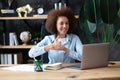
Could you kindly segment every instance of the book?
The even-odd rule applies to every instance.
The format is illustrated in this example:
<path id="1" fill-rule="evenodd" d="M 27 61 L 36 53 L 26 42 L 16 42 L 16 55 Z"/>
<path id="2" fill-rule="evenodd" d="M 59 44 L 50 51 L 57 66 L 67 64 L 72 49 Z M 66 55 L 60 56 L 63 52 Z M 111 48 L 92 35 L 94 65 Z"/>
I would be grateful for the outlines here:
<path id="1" fill-rule="evenodd" d="M 12 32 L 10 33 L 9 34 L 9 45 L 12 46 L 18 45 L 18 42 L 16 33 Z M 12 60 L 12 56 L 14 60 L 14 64 L 17 64 L 18 59 L 17 58 L 17 54 L 11 55 L 13 54 L 8 54 L 8 64 L 12 64 L 13 63 Z"/>
<path id="2" fill-rule="evenodd" d="M 62 63 L 55 63 L 53 64 L 47 64 L 44 69 L 47 70 L 58 70 L 62 68 Z"/>

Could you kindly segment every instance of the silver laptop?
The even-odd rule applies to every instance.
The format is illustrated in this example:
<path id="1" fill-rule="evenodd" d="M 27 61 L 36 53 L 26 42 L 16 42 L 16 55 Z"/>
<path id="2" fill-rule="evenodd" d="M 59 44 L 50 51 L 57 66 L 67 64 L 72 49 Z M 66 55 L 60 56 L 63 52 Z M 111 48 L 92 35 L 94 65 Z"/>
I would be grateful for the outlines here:
<path id="1" fill-rule="evenodd" d="M 109 51 L 109 43 L 96 43 L 92 44 L 84 44 L 83 47 L 83 51 L 81 63 L 80 68 L 83 69 L 88 69 L 93 68 L 104 67 L 108 65 L 108 61 Z"/>
<path id="2" fill-rule="evenodd" d="M 108 56 L 109 52 L 109 43 L 96 43 L 92 44 L 85 44 L 83 45 L 83 49 L 81 63 L 76 65 L 72 65 L 71 68 L 77 68 L 82 70 L 85 69 L 90 69 L 95 68 L 106 67 L 107 66 L 109 61 L 108 62 L 108 58 L 109 54 Z"/>

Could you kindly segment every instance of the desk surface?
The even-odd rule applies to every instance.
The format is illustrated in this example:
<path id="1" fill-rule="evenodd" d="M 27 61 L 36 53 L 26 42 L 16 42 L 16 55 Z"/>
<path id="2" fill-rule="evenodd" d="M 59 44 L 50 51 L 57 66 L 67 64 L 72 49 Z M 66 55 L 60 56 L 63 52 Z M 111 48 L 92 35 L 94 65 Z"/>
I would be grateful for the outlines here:
<path id="1" fill-rule="evenodd" d="M 69 65 L 66 66 L 62 69 L 54 71 L 38 72 L 24 72 L 12 71 L 2 70 L 0 69 L 0 77 L 1 80 L 85 80 L 83 79 L 92 80 L 120 80 L 120 62 L 116 62 L 116 64 L 114 65 L 109 65 L 108 67 L 100 68 L 85 70 L 74 69 L 66 67 Z M 0 65 L 0 68 L 1 68 L 2 67 L 6 65 Z"/>

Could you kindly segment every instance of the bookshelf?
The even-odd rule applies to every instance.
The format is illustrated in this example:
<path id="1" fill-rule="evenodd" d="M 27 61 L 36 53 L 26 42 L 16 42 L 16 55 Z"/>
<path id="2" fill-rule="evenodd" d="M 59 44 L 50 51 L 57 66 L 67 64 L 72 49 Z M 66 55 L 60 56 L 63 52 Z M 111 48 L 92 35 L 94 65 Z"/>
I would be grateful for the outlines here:
<path id="1" fill-rule="evenodd" d="M 26 46 L 20 45 L 16 45 L 12 46 L 8 45 L 0 45 L 0 53 L 1 55 L 5 55 L 9 53 L 3 53 L 7 51 L 14 52 L 14 50 L 17 51 L 24 50 L 25 49 L 29 49 L 33 46 L 35 45 L 24 45 Z M 11 20 L 40 20 L 38 19 L 42 20 L 47 19 L 47 15 L 33 15 L 35 16 L 25 17 L 0 17 L 0 21 Z M 76 19 L 77 19 L 80 17 L 77 15 L 75 15 Z M 15 54 L 17 54 L 16 52 Z M 21 51 L 21 52 L 22 52 L 23 51 Z"/>
<path id="2" fill-rule="evenodd" d="M 19 59 L 22 59 L 22 56 L 25 56 L 21 54 L 25 51 L 23 50 L 27 50 L 25 49 L 29 50 L 33 45 L 25 45 L 27 46 L 19 45 L 11 45 L 13 46 L 9 45 L 0 45 L 0 50 L 1 64 L 18 64 L 22 62 L 23 61 Z M 34 20 L 43 19 L 47 19 L 47 15 L 38 15 L 40 16 L 36 15 L 35 16 L 25 17 L 0 17 L 0 21 L 13 20 Z"/>

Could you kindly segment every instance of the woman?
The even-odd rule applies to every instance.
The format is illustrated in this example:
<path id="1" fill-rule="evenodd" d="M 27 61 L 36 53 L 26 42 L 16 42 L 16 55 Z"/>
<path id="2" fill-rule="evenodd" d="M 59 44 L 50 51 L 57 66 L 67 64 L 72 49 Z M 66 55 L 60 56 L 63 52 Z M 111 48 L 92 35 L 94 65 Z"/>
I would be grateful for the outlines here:
<path id="1" fill-rule="evenodd" d="M 33 58 L 43 54 L 47 52 L 48 52 L 49 63 L 55 63 L 59 62 L 64 63 L 70 63 L 76 61 L 74 60 L 79 60 L 79 61 L 81 60 L 82 50 L 82 44 L 78 36 L 74 34 L 72 34 L 72 32 L 74 29 L 76 25 L 76 20 L 72 11 L 68 8 L 62 8 L 59 10 L 52 10 L 48 13 L 48 17 L 46 23 L 46 28 L 52 35 L 47 36 L 35 46 L 31 48 L 29 52 L 29 56 Z"/>

